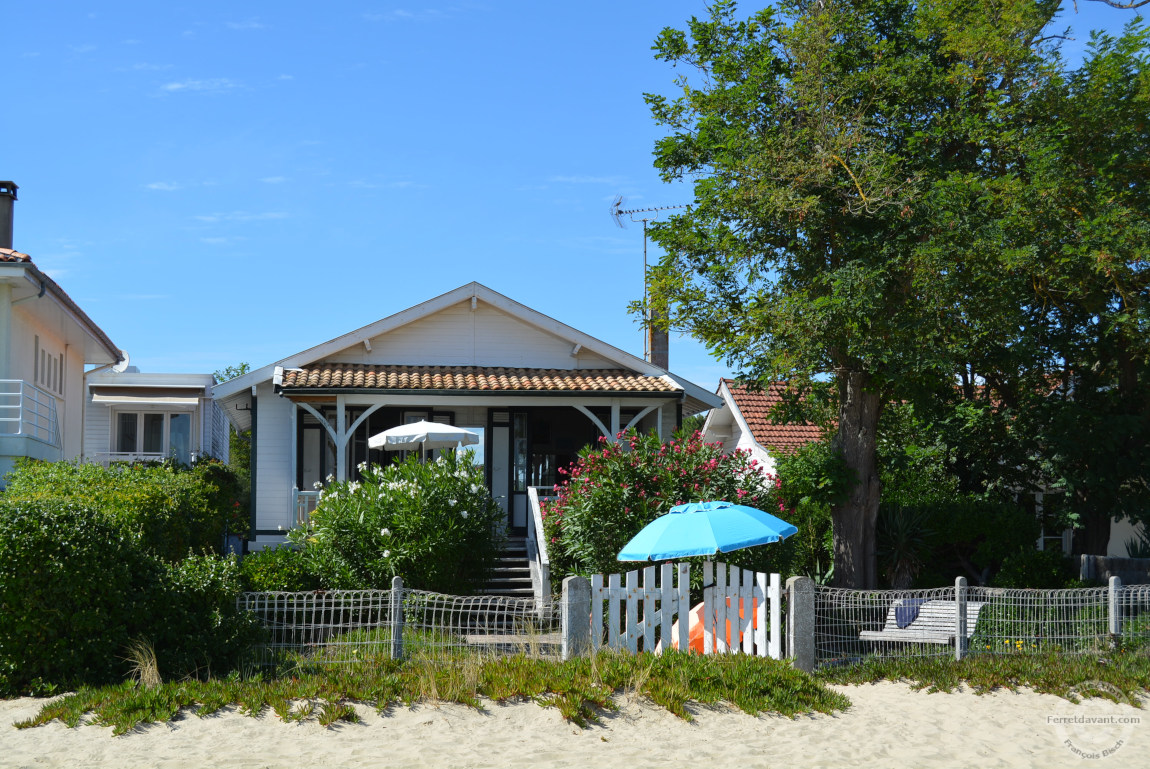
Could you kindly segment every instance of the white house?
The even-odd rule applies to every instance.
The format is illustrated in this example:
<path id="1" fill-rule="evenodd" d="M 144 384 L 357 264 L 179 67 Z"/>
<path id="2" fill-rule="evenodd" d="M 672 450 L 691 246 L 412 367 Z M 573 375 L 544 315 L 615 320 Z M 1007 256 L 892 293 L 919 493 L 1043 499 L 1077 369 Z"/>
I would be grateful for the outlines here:
<path id="1" fill-rule="evenodd" d="M 553 488 L 558 468 L 574 460 L 582 446 L 630 427 L 670 434 L 685 416 L 718 406 L 720 399 L 694 384 L 512 300 L 478 283 L 472 283 L 215 387 L 215 397 L 238 430 L 252 429 L 253 548 L 283 540 L 285 532 L 306 516 L 315 499 L 313 485 L 331 475 L 341 480 L 356 477 L 358 463 L 386 461 L 382 452 L 368 448 L 368 437 L 391 427 L 423 419 L 454 424 L 482 434 L 477 460 L 483 462 L 489 490 L 505 511 L 510 534 L 533 536 L 529 488 Z"/>
<path id="2" fill-rule="evenodd" d="M 80 458 L 82 452 L 85 366 L 110 367 L 127 363 L 125 355 L 56 282 L 37 267 L 30 256 L 12 249 L 13 209 L 18 186 L 9 181 L 0 181 L 0 488 L 18 458 L 25 457 L 51 461 Z"/>
<path id="3" fill-rule="evenodd" d="M 105 370 L 88 375 L 85 406 L 83 455 L 85 460 L 106 465 L 110 462 L 172 459 L 187 465 L 204 454 L 228 462 L 230 426 L 222 410 L 213 400 L 213 376 L 209 374 L 147 374 L 130 367 L 126 371 Z"/>
<path id="4" fill-rule="evenodd" d="M 782 399 L 782 385 L 774 385 L 762 390 L 753 390 L 733 380 L 721 379 L 717 393 L 723 404 L 709 413 L 702 429 L 705 442 L 722 444 L 725 454 L 738 450 L 746 450 L 768 472 L 773 473 L 775 468 L 774 454 L 790 452 L 821 437 L 821 428 L 808 424 L 774 424 L 770 418 L 770 412 Z"/>

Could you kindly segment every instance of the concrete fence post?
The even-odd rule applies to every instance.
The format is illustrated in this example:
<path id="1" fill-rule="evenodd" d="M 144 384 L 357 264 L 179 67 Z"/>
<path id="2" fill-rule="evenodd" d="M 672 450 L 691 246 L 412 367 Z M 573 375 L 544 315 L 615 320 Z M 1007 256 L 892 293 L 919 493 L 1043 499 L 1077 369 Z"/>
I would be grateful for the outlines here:
<path id="1" fill-rule="evenodd" d="M 568 577 L 563 580 L 562 589 L 561 622 L 561 654 L 564 661 L 587 653 L 590 648 L 591 586 L 589 581 L 582 577 Z"/>
<path id="2" fill-rule="evenodd" d="M 813 674 L 815 667 L 815 582 L 809 577 L 795 576 L 787 578 L 786 585 L 787 604 L 786 609 L 786 654 L 795 668 Z"/>
<path id="3" fill-rule="evenodd" d="M 960 576 L 955 579 L 955 660 L 961 660 L 965 656 L 967 641 L 967 581 L 965 577 Z"/>
<path id="4" fill-rule="evenodd" d="M 391 658 L 396 660 L 403 659 L 403 628 L 404 622 L 403 595 L 403 582 L 401 577 L 394 576 L 391 584 L 390 607 L 391 651 Z"/>
<path id="5" fill-rule="evenodd" d="M 1119 600 L 1119 593 L 1122 586 L 1121 578 L 1111 575 L 1108 585 L 1108 627 L 1112 642 L 1117 642 L 1122 632 L 1121 604 Z"/>

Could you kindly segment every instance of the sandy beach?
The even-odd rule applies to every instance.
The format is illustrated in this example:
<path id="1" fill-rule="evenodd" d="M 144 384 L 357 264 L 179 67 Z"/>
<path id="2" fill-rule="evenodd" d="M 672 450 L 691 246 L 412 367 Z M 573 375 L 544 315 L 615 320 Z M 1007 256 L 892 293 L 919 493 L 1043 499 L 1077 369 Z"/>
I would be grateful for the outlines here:
<path id="1" fill-rule="evenodd" d="M 565 722 L 556 710 L 531 703 L 489 704 L 484 712 L 456 705 L 396 707 L 381 716 L 371 707 L 359 707 L 362 723 L 326 728 L 312 722 L 285 724 L 269 712 L 257 720 L 230 710 L 204 719 L 187 713 L 174 723 L 152 726 L 115 738 L 109 728 L 87 725 L 72 730 L 60 723 L 19 731 L 9 725 L 38 712 L 39 699 L 0 701 L 0 767 L 296 767 L 312 765 L 330 767 L 544 767 L 705 765 L 759 767 L 977 767 L 1083 766 L 1083 758 L 1073 751 L 1114 750 L 1091 764 L 1129 767 L 1150 766 L 1150 723 L 1064 726 L 1049 723 L 1049 716 L 1097 715 L 1139 718 L 1146 711 L 1093 699 L 1077 706 L 1061 698 L 1024 691 L 986 694 L 915 692 L 906 684 L 881 683 L 840 688 L 855 704 L 846 712 L 789 719 L 769 716 L 752 717 L 731 709 L 694 709 L 695 721 L 688 723 L 648 703 L 620 698 L 620 711 L 603 716 L 601 724 L 582 729 Z"/>

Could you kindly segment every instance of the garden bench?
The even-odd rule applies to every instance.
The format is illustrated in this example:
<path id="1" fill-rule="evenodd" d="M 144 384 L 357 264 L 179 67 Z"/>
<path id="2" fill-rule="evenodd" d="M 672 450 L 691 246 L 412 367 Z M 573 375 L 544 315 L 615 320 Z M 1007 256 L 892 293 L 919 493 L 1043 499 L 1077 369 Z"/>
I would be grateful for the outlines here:
<path id="1" fill-rule="evenodd" d="M 860 640 L 873 641 L 895 641 L 915 643 L 949 644 L 954 641 L 956 628 L 956 602 L 952 600 L 929 600 L 917 602 L 913 599 L 896 599 L 891 605 L 887 613 L 884 626 L 881 631 L 860 631 Z M 984 602 L 967 601 L 966 606 L 966 636 L 968 640 L 974 632 Z"/>

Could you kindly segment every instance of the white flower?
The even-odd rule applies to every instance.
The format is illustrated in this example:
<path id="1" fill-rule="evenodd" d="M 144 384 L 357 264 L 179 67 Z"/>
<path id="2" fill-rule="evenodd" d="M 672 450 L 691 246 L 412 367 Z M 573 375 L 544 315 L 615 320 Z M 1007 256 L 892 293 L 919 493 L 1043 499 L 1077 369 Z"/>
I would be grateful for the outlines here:
<path id="1" fill-rule="evenodd" d="M 461 515 L 463 519 L 467 519 L 469 514 L 467 511 L 463 511 L 462 510 Z"/>
<path id="2" fill-rule="evenodd" d="M 366 471 L 367 465 L 366 461 L 362 462 L 357 465 L 357 469 L 361 472 L 362 472 Z"/>
<path id="3" fill-rule="evenodd" d="M 386 537 L 390 536 L 390 532 L 388 528 L 382 528 L 380 532 L 382 537 Z"/>
<path id="4" fill-rule="evenodd" d="M 386 558 L 390 557 L 390 550 L 385 549 L 383 552 L 383 557 Z"/>
<path id="5" fill-rule="evenodd" d="M 323 485 L 323 483 L 319 481 L 317 481 L 313 483 L 313 488 L 319 490 L 317 489 L 322 489 Z"/>
<path id="6" fill-rule="evenodd" d="M 333 474 L 329 474 L 325 480 L 329 483 L 333 482 L 334 478 Z"/>
<path id="7" fill-rule="evenodd" d="M 472 493 L 479 493 L 481 489 L 480 485 L 475 484 L 471 484 L 471 485 L 470 489 Z"/>

